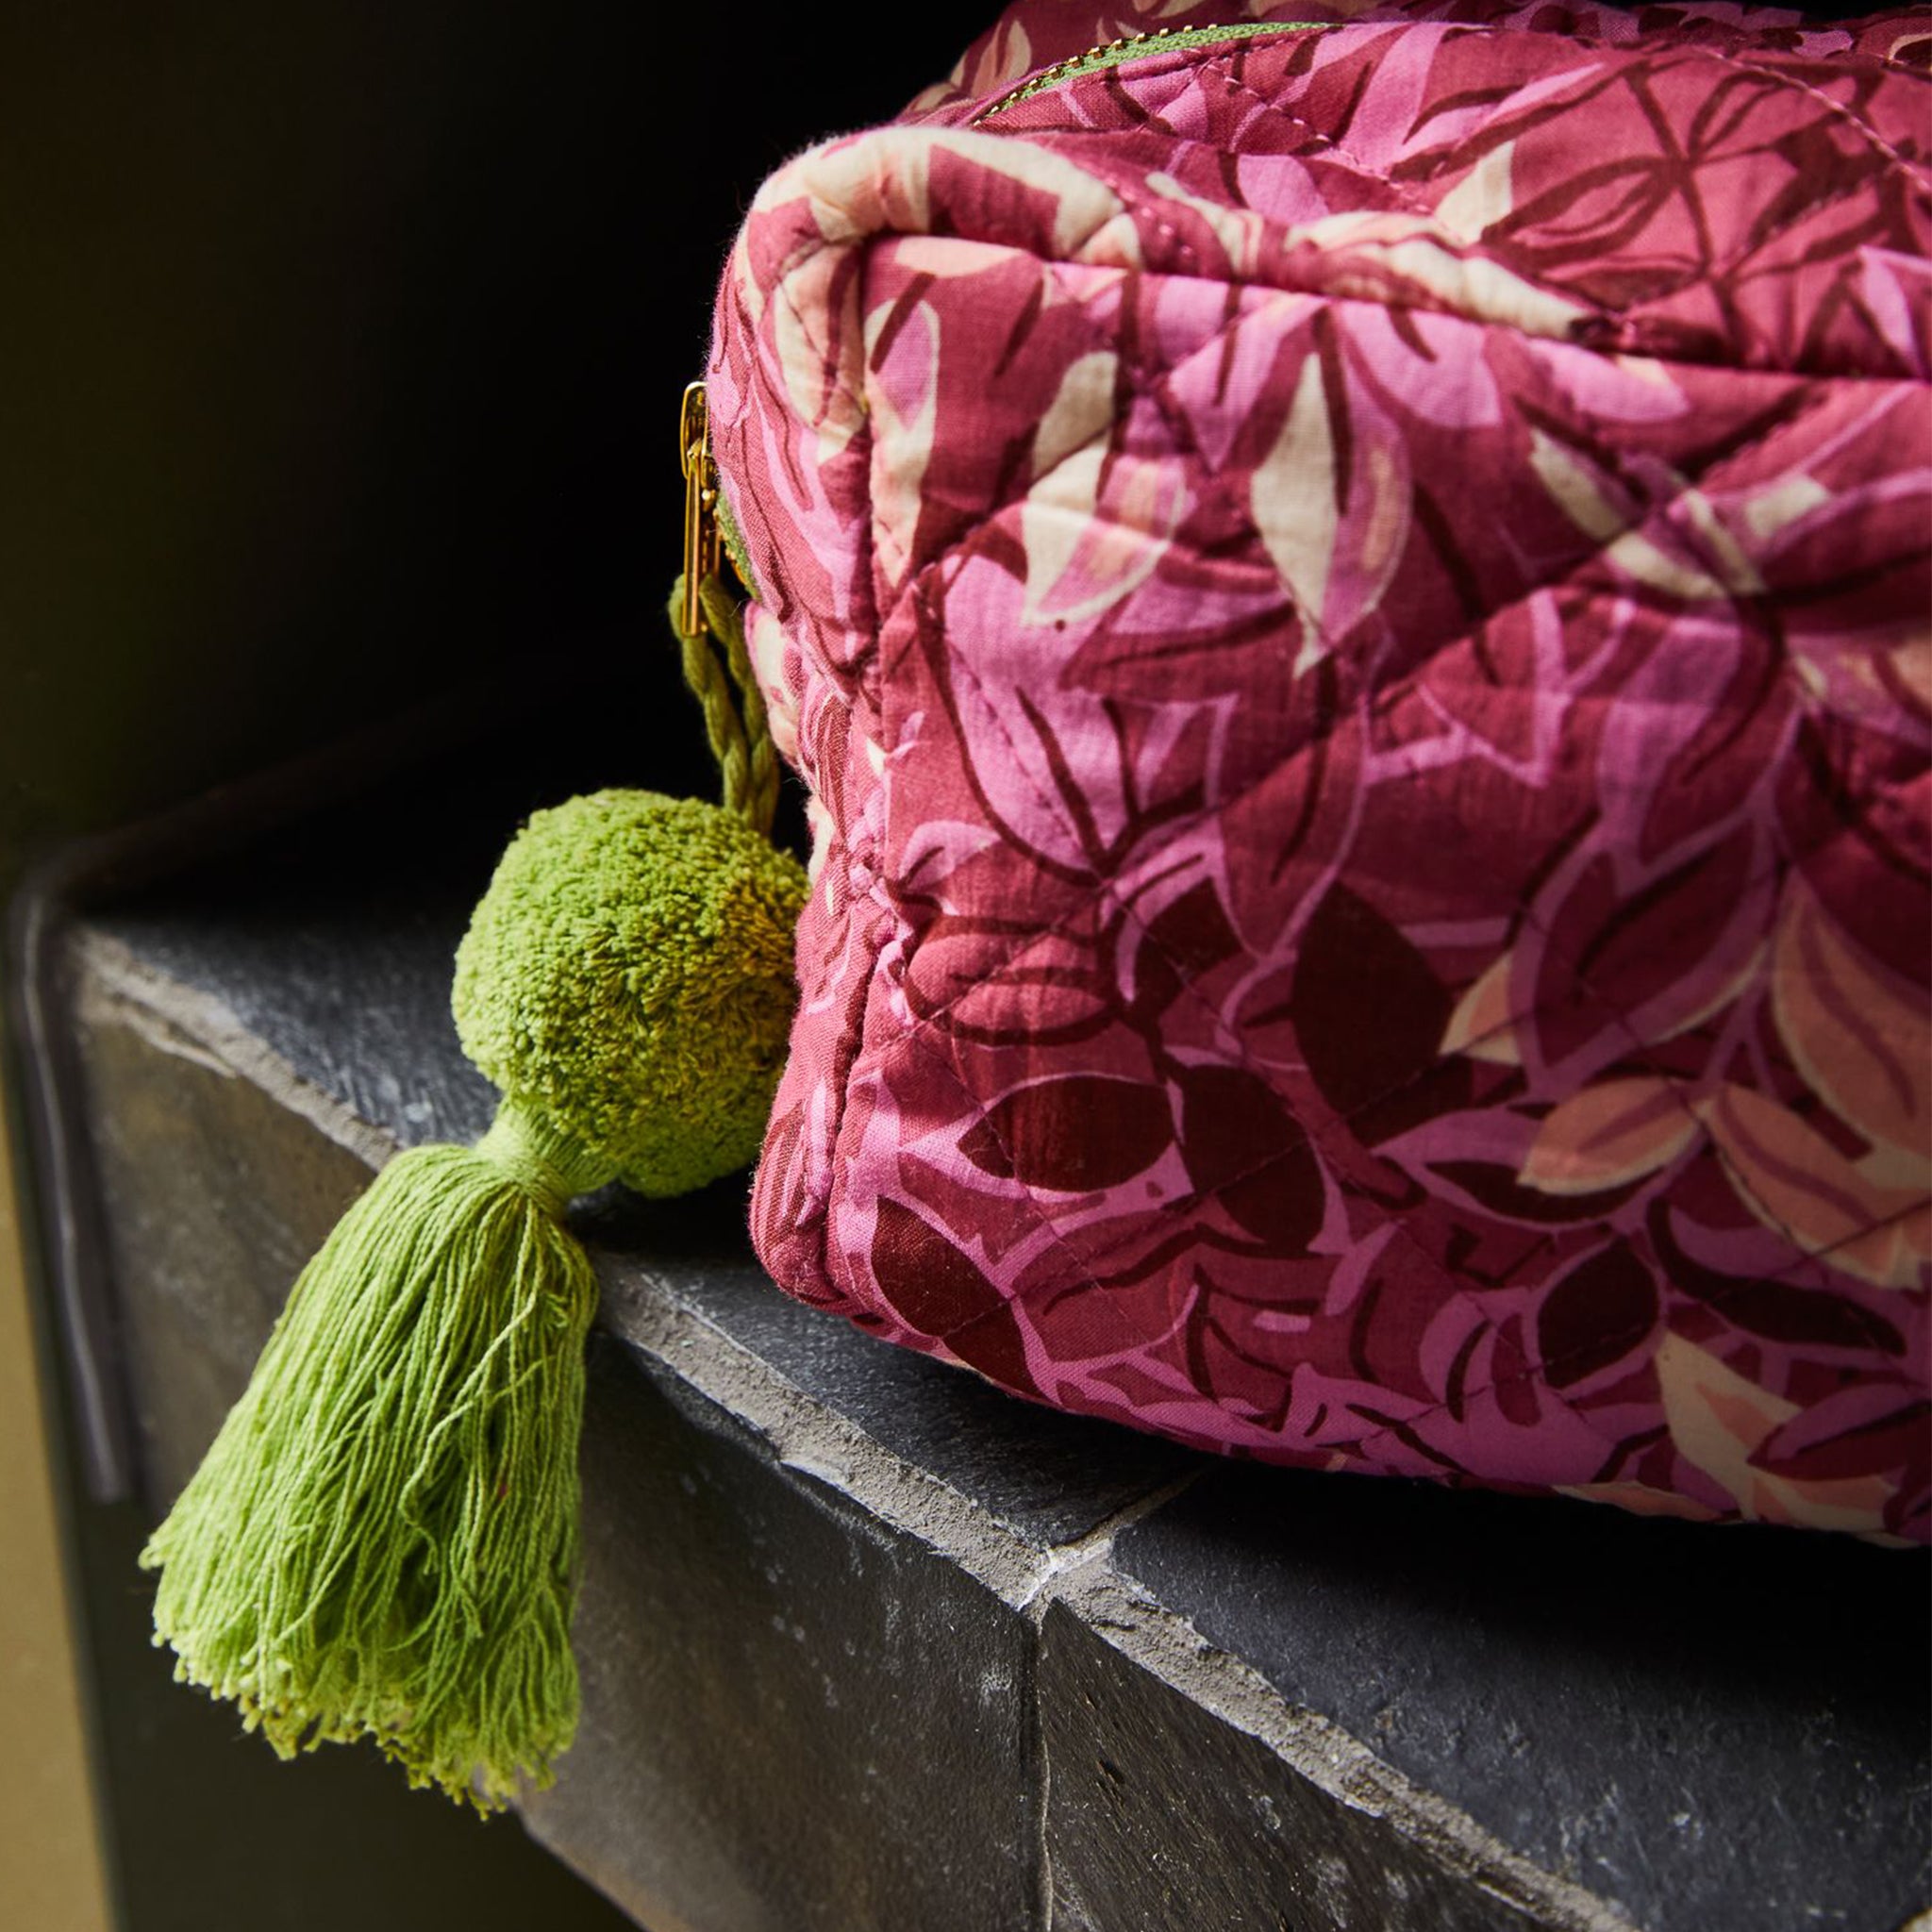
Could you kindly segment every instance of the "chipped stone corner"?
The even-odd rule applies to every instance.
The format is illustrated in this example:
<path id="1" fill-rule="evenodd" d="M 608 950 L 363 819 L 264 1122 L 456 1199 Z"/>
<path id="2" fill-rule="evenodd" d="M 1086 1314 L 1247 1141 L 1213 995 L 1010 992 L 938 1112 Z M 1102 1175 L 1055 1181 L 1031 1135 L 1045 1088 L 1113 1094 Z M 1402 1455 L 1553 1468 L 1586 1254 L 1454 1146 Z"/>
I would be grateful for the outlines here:
<path id="1" fill-rule="evenodd" d="M 223 1001 L 142 962 L 123 941 L 97 930 L 80 929 L 69 941 L 75 1022 L 84 1028 L 113 1026 L 133 1032 L 153 1049 L 226 1078 L 242 1078 L 375 1171 L 399 1151 L 395 1139 L 304 1077 L 244 1024 Z"/>

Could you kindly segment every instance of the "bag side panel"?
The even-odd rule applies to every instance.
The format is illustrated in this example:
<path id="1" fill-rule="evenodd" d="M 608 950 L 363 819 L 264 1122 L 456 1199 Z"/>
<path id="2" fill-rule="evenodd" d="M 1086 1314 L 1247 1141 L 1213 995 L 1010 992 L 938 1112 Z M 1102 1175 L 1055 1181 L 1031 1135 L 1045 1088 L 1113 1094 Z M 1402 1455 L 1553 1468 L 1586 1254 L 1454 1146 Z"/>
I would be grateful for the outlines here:
<path id="1" fill-rule="evenodd" d="M 1635 1507 L 1924 1535 L 1927 1269 L 1927 776 L 1924 189 L 1909 147 L 1917 85 L 1890 71 L 1722 65 L 1675 46 L 1618 56 L 1565 36 L 1365 27 L 1114 69 L 1011 109 L 1008 130 L 888 129 L 802 158 L 760 196 L 727 286 L 712 377 L 723 459 L 764 595 L 753 630 L 820 807 L 819 896 L 800 936 L 805 1001 L 754 1208 L 761 1252 L 788 1289 L 1040 1398 L 1269 1459 L 1572 1491 Z M 1552 185 L 1629 142 L 1645 100 L 1699 87 L 1724 97 L 1700 205 L 1731 286 L 1674 247 L 1698 228 L 1683 204 L 1632 216 Z M 1465 125 L 1456 106 L 1478 70 L 1510 79 Z M 1352 100 L 1346 143 L 1321 131 Z"/>

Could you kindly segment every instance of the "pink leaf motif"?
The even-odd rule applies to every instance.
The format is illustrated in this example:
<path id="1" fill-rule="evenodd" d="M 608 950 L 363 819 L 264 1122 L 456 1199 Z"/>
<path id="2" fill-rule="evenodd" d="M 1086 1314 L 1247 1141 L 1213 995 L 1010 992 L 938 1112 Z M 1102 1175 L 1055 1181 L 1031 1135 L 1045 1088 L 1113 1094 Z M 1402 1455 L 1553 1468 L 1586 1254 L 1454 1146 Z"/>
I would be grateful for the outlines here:
<path id="1" fill-rule="evenodd" d="M 1693 603 L 1722 597 L 1724 588 L 1694 563 L 1665 552 L 1655 539 L 1639 528 L 1645 512 L 1609 474 L 1582 453 L 1557 441 L 1539 428 L 1531 428 L 1531 463 L 1542 486 L 1582 531 L 1603 544 L 1606 558 L 1639 582 L 1674 597 Z"/>
<path id="2" fill-rule="evenodd" d="M 1674 1443 L 1686 1459 L 1729 1491 L 1747 1519 L 1869 1533 L 1882 1528 L 1882 1511 L 1895 1486 L 1881 1477 L 1869 1475 L 1844 1479 L 1793 1479 L 1772 1474 L 1753 1465 L 1752 1456 L 1773 1432 L 1799 1413 L 1799 1407 L 1752 1383 L 1722 1361 L 1675 1334 L 1662 1342 L 1655 1358 L 1667 1423 Z"/>
<path id="3" fill-rule="evenodd" d="M 1779 1033 L 1806 1080 L 1837 1114 L 1868 1140 L 1884 1143 L 1907 1158 L 1888 1165 L 1899 1185 L 1932 1187 L 1932 1026 L 1923 999 L 1908 1000 L 1893 979 L 1870 963 L 1831 920 L 1813 892 L 1795 876 L 1787 888 L 1774 958 L 1773 1004 Z"/>
<path id="4" fill-rule="evenodd" d="M 1902 364 L 1922 378 L 1932 373 L 1926 358 L 1924 323 L 1928 298 L 1932 298 L 1932 264 L 1892 249 L 1867 247 L 1859 251 L 1866 315 Z"/>
<path id="5" fill-rule="evenodd" d="M 1656 1075 L 1609 1080 L 1587 1087 L 1561 1103 L 1544 1120 L 1518 1174 L 1524 1184 L 1552 1194 L 1592 1193 L 1627 1183 L 1664 1167 L 1680 1154 L 1698 1131 L 1697 1120 L 1671 1082 Z"/>
<path id="6" fill-rule="evenodd" d="M 921 300 L 904 313 L 900 301 L 881 303 L 865 320 L 868 372 L 866 393 L 873 418 L 872 487 L 877 563 L 889 582 L 899 582 L 911 563 L 922 500 L 922 487 L 934 441 L 940 390 L 941 328 L 939 312 L 930 302 Z"/>
<path id="7" fill-rule="evenodd" d="M 1702 1503 L 1670 1491 L 1657 1490 L 1636 1481 L 1627 1481 L 1557 1486 L 1558 1492 L 1584 1501 L 1611 1505 L 1639 1515 L 1673 1517 L 1694 1521 L 1712 1521 L 1720 1512 Z"/>
<path id="8" fill-rule="evenodd" d="M 1513 1031 L 1509 989 L 1514 956 L 1507 952 L 1491 964 L 1467 990 L 1450 1016 L 1440 1049 L 1445 1056 L 1457 1053 L 1490 1063 L 1513 1066 L 1522 1064 L 1522 1050 Z"/>
<path id="9" fill-rule="evenodd" d="M 1060 459 L 1031 487 L 1021 511 L 1021 540 L 1026 556 L 1023 623 L 1044 625 L 1090 618 L 1118 603 L 1147 579 L 1166 551 L 1187 508 L 1187 491 L 1176 465 L 1109 450 L 1106 432 Z"/>
<path id="10" fill-rule="evenodd" d="M 1525 353 L 1556 385 L 1571 406 L 1574 417 L 1599 423 L 1652 423 L 1675 420 L 1689 413 L 1692 403 L 1664 364 L 1651 358 L 1611 354 L 1563 341 L 1529 341 L 1523 345 Z"/>
<path id="11" fill-rule="evenodd" d="M 1833 1265 L 1883 1289 L 1910 1289 L 1931 1254 L 1932 1207 L 1922 1190 L 1886 1185 L 1851 1161 L 1803 1119 L 1767 1096 L 1734 1084 L 1698 1102 L 1696 1110 L 1709 1130 L 1739 1196 L 1765 1224 L 1790 1237 L 1805 1254 L 1824 1254 Z"/>
<path id="12" fill-rule="evenodd" d="M 1316 347 L 1304 358 L 1286 416 L 1272 448 L 1250 476 L 1250 508 L 1257 533 L 1301 620 L 1304 638 L 1295 671 L 1307 670 L 1380 604 L 1407 544 L 1412 494 L 1406 441 L 1318 327 Z"/>

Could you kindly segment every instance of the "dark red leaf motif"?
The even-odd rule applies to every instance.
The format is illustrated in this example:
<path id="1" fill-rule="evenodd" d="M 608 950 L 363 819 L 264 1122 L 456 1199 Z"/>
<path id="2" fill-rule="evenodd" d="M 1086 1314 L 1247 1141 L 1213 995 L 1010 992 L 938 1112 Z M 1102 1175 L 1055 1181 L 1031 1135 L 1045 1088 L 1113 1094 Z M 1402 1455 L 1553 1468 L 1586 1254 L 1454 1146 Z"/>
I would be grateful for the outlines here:
<path id="1" fill-rule="evenodd" d="M 1499 1328 L 1492 1358 L 1493 1391 L 1499 1410 L 1507 1420 L 1519 1426 L 1533 1426 L 1541 1418 L 1535 1377 L 1524 1346 L 1522 1317 L 1511 1315 Z"/>
<path id="2" fill-rule="evenodd" d="M 946 1345 L 957 1357 L 1007 1388 L 1023 1393 L 1038 1395 L 1039 1391 L 1026 1360 L 1024 1338 L 1010 1306 L 1003 1306 L 946 1338 Z"/>
<path id="3" fill-rule="evenodd" d="M 1275 1254 L 1304 1255 L 1324 1219 L 1324 1193 L 1319 1166 L 1306 1138 L 1280 1098 L 1257 1076 L 1242 1068 L 1210 1065 L 1189 1068 L 1181 1077 L 1182 1152 L 1194 1186 L 1218 1199 L 1232 1218 Z"/>
<path id="4" fill-rule="evenodd" d="M 1208 1064 L 1188 1067 L 1180 1076 L 1182 1153 L 1191 1180 L 1203 1192 L 1210 1192 L 1263 1161 L 1299 1136 L 1281 1099 L 1257 1076 L 1242 1067 Z"/>
<path id="5" fill-rule="evenodd" d="M 1158 1013 L 1170 1005 L 1181 991 L 1240 951 L 1240 944 L 1213 886 L 1205 880 L 1179 896 L 1149 923 L 1136 960 L 1136 1007 Z"/>
<path id="6" fill-rule="evenodd" d="M 1619 893 L 1614 864 L 1607 856 L 1591 860 L 1552 922 L 1538 994 L 1536 1024 L 1545 1058 L 1557 1062 L 1596 1035 L 1605 1024 L 1605 1008 L 1626 1018 L 1680 981 L 1688 988 L 1679 1004 L 1688 1011 L 1695 1007 L 1698 968 L 1705 968 L 1733 921 L 1751 871 L 1751 834 L 1741 831 L 1667 873 L 1626 898 Z"/>
<path id="7" fill-rule="evenodd" d="M 1904 1339 L 1890 1324 L 1845 1297 L 1823 1290 L 1774 1281 L 1736 1284 L 1722 1297 L 1721 1312 L 1735 1326 L 1774 1341 L 1862 1350 L 1878 1349 L 1892 1355 L 1904 1354 Z"/>
<path id="8" fill-rule="evenodd" d="M 1564 1224 L 1597 1220 L 1630 1198 L 1646 1182 L 1642 1180 L 1603 1191 L 1572 1195 L 1548 1194 L 1520 1183 L 1510 1169 L 1487 1162 L 1441 1160 L 1430 1163 L 1430 1171 L 1467 1193 L 1483 1208 L 1506 1219 L 1543 1225 Z"/>
<path id="9" fill-rule="evenodd" d="M 1147 1168 L 1173 1141 L 1172 1117 L 1165 1091 L 1148 1084 L 1104 1075 L 1077 1074 L 1044 1079 L 1014 1090 L 989 1108 L 981 1121 L 960 1138 L 959 1150 L 982 1171 L 1052 1191 L 1087 1192 L 1117 1185 Z"/>
<path id="10" fill-rule="evenodd" d="M 1569 1388 L 1623 1359 L 1646 1340 L 1657 1318 L 1657 1288 L 1646 1265 L 1621 1241 L 1590 1257 L 1556 1282 L 1537 1314 L 1537 1336 L 1545 1378 L 1554 1388 Z"/>
<path id="11" fill-rule="evenodd" d="M 967 1324 L 1005 1307 L 1002 1296 L 965 1253 L 920 1216 L 897 1201 L 880 1199 L 871 1250 L 872 1271 L 885 1298 L 912 1327 L 924 1334 L 943 1338 Z"/>
<path id="12" fill-rule="evenodd" d="M 1370 1282 L 1350 1314 L 1347 1337 L 1348 1371 L 1365 1386 L 1427 1402 L 1437 1394 L 1418 1351 L 1414 1323 L 1405 1318 L 1405 1287 L 1400 1271 L 1393 1278 L 1386 1273 Z"/>
<path id="13" fill-rule="evenodd" d="M 1902 1331 L 1878 1312 L 1824 1288 L 1785 1281 L 1740 1279 L 1702 1265 L 1682 1246 L 1666 1204 L 1657 1202 L 1647 1218 L 1648 1231 L 1674 1286 L 1716 1309 L 1733 1326 L 1773 1341 L 1869 1350 L 1898 1357 L 1907 1351 Z"/>
<path id="14" fill-rule="evenodd" d="M 1411 1125 L 1398 1104 L 1402 1093 L 1437 1064 L 1452 1001 L 1422 956 L 1380 912 L 1340 884 L 1331 887 L 1302 935 L 1291 1009 L 1296 1036 L 1317 1086 L 1341 1117 L 1354 1117 L 1357 1137 L 1370 1144 Z M 1441 1111 L 1446 1096 L 1432 1093 L 1427 1111 Z"/>
<path id="15" fill-rule="evenodd" d="M 908 1323 L 922 1333 L 941 1339 L 955 1357 L 1014 1391 L 1037 1396 L 1039 1391 L 1026 1362 L 1024 1338 L 1009 1305 L 963 1251 L 911 1209 L 891 1199 L 879 1200 L 871 1255 L 874 1274 L 884 1296 Z"/>
<path id="16" fill-rule="evenodd" d="M 1199 1389 L 1249 1419 L 1271 1428 L 1279 1428 L 1291 1398 L 1291 1387 L 1279 1363 L 1257 1358 L 1210 1313 L 1212 1303 L 1206 1296 L 1196 1305 L 1188 1325 L 1186 1355 L 1190 1370 Z"/>
<path id="17" fill-rule="evenodd" d="M 1752 1465 L 1773 1474 L 1797 1480 L 1845 1480 L 1872 1474 L 1890 1474 L 1910 1463 L 1914 1451 L 1923 1449 L 1932 1424 L 1932 1403 L 1910 1399 L 1906 1391 L 1898 1391 L 1901 1407 L 1888 1414 L 1863 1415 L 1830 1435 L 1818 1433 L 1819 1412 L 1804 1413 L 1772 1433 L 1751 1457 Z"/>

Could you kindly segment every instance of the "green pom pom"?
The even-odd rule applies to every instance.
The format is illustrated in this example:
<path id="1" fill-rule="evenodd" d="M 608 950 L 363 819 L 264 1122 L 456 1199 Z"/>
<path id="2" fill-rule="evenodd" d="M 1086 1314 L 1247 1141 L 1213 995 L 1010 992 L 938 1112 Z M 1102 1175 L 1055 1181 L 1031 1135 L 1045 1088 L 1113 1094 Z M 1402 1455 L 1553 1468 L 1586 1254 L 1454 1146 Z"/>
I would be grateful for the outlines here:
<path id="1" fill-rule="evenodd" d="M 458 951 L 452 1005 L 464 1052 L 519 1108 L 542 1113 L 599 1165 L 642 1194 L 664 1197 L 691 1191 L 751 1162 L 761 1141 L 786 1045 L 793 999 L 792 933 L 809 888 L 802 868 L 741 819 L 707 803 L 632 791 L 605 791 L 534 815 L 507 851 Z"/>
<path id="2" fill-rule="evenodd" d="M 808 889 L 802 870 L 741 818 L 702 803 L 609 791 L 536 815 L 508 851 L 458 953 L 454 1006 L 463 1046 L 506 1094 L 494 1124 L 476 1148 L 417 1147 L 388 1165 L 301 1277 L 246 1392 L 142 1559 L 160 1571 L 156 1638 L 176 1648 L 179 1674 L 234 1701 L 284 1756 L 324 1740 L 372 1736 L 411 1776 L 491 1809 L 550 1773 L 576 1725 L 579 1685 L 568 1641 L 577 1566 L 576 1436 L 583 1391 L 582 1346 L 597 1293 L 591 1262 L 559 1218 L 569 1199 L 617 1176 L 646 1194 L 681 1193 L 747 1163 L 757 1152 L 782 1059 L 792 1002 L 792 929 Z"/>

